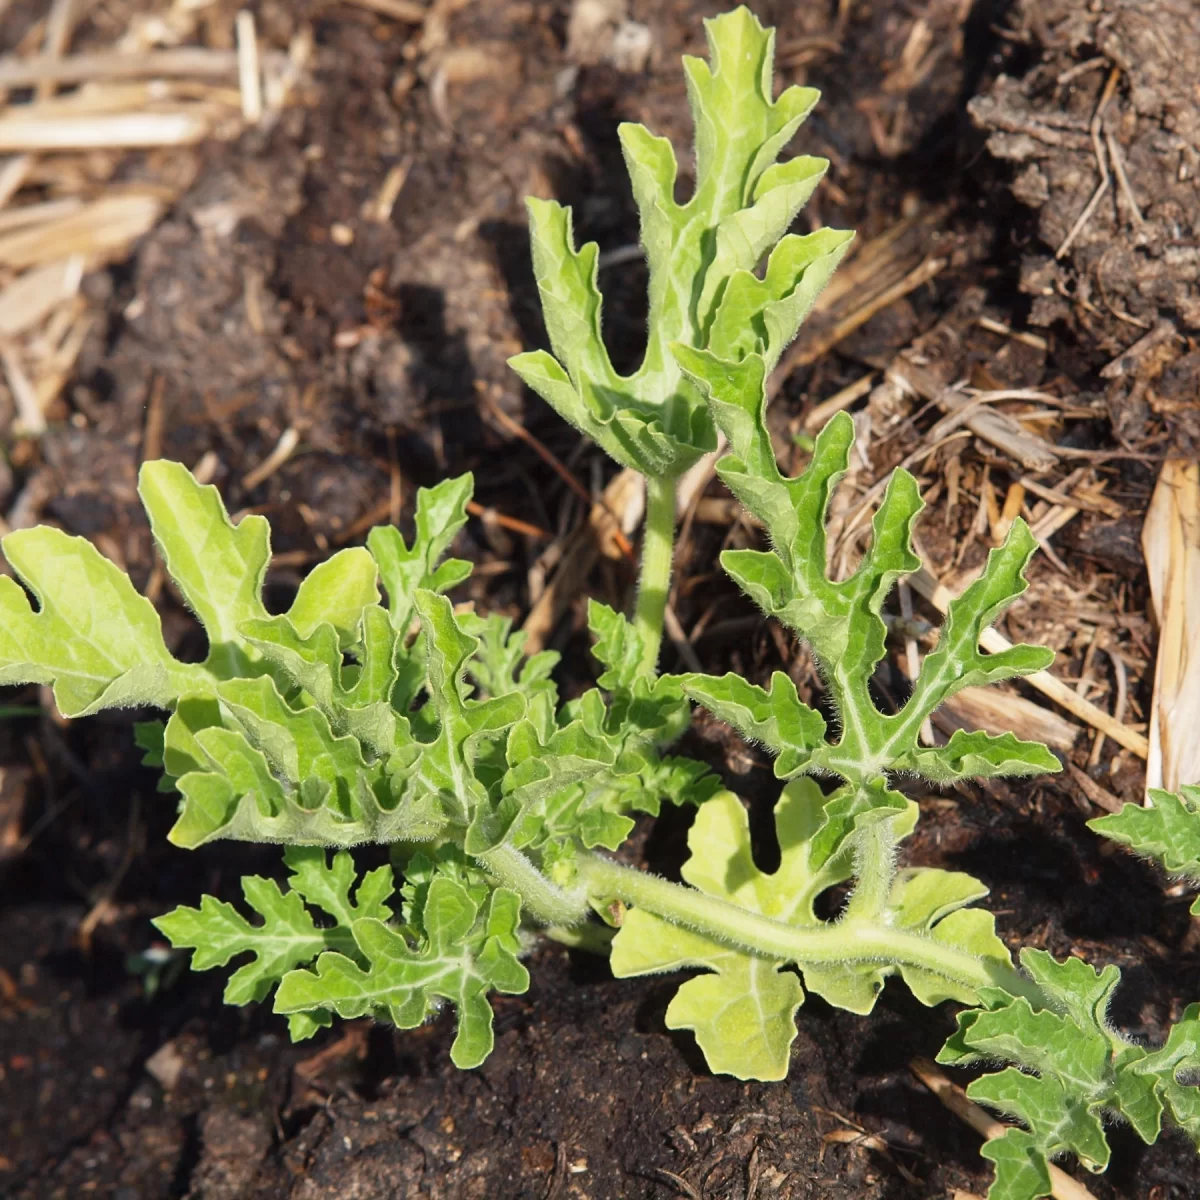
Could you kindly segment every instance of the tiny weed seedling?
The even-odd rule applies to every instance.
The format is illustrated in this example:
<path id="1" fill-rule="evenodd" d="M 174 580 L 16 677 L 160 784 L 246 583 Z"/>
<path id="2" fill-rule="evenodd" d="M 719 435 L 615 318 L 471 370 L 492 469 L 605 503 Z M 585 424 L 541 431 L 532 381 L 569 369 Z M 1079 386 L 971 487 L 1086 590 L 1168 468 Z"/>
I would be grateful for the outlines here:
<path id="1" fill-rule="evenodd" d="M 888 977 L 898 976 L 920 1002 L 964 1005 L 940 1061 L 988 1065 L 968 1094 L 1018 1121 L 983 1149 L 997 1167 L 991 1200 L 1030 1200 L 1050 1194 L 1049 1160 L 1068 1153 L 1095 1172 L 1109 1162 L 1105 1122 L 1119 1116 L 1151 1143 L 1167 1120 L 1200 1142 L 1200 1092 L 1180 1078 L 1200 1067 L 1200 1004 L 1187 1009 L 1159 1050 L 1123 1038 L 1105 1019 L 1120 972 L 1025 949 L 1017 966 L 979 902 L 988 889 L 965 873 L 901 864 L 900 845 L 918 820 L 917 806 L 891 786 L 901 774 L 934 782 L 1057 771 L 1059 763 L 1041 744 L 960 731 L 939 747 L 920 744 L 921 724 L 953 692 L 1045 669 L 1053 654 L 1031 645 L 981 654 L 979 635 L 1021 592 L 1035 540 L 1019 518 L 978 579 L 954 604 L 905 704 L 890 714 L 877 708 L 868 684 L 885 651 L 884 603 L 895 581 L 920 566 L 910 536 L 922 505 L 913 476 L 897 470 L 875 514 L 871 547 L 847 580 L 827 576 L 825 513 L 852 451 L 853 423 L 842 413 L 818 435 L 806 471 L 792 479 L 780 473 L 764 419 L 766 377 L 848 246 L 847 233 L 785 233 L 826 167 L 819 159 L 775 161 L 817 98 L 795 87 L 772 100 L 772 35 L 742 8 L 707 23 L 712 62 L 685 60 L 696 131 L 696 187 L 687 204 L 674 201 L 676 165 L 669 144 L 635 125 L 621 127 L 650 267 L 650 337 L 643 366 L 626 378 L 614 372 L 601 340 L 595 245 L 575 248 L 567 209 L 531 203 L 535 266 L 553 351 L 520 355 L 512 364 L 526 382 L 616 459 L 646 475 L 649 500 L 638 608 L 632 621 L 593 600 L 588 618 L 601 671 L 591 691 L 560 704 L 551 652 L 527 657 L 508 620 L 456 612 L 445 594 L 469 575 L 470 564 L 445 556 L 466 519 L 470 475 L 419 493 L 412 543 L 386 526 L 312 570 L 285 615 L 269 615 L 262 600 L 270 531 L 260 515 L 232 524 L 216 491 L 165 460 L 144 465 L 139 488 L 164 565 L 209 638 L 205 661 L 185 664 L 168 652 L 154 607 L 86 541 L 46 527 L 10 533 L 2 546 L 21 584 L 0 576 L 0 682 L 51 683 L 59 709 L 72 718 L 119 706 L 151 706 L 167 719 L 138 726 L 138 741 L 178 805 L 171 841 L 190 850 L 224 838 L 280 844 L 288 882 L 243 878 L 244 909 L 209 896 L 159 918 L 157 928 L 202 971 L 240 961 L 224 992 L 231 1005 L 271 999 L 299 1040 L 340 1018 L 370 1016 L 411 1029 L 448 1004 L 458 1024 L 451 1057 L 462 1068 L 481 1064 L 493 1046 L 491 992 L 523 993 L 530 980 L 522 958 L 537 930 L 580 941 L 598 916 L 617 925 L 610 958 L 616 976 L 693 969 L 666 1011 L 668 1027 L 691 1030 L 712 1069 L 746 1079 L 783 1080 L 806 992 L 855 1013 L 870 1013 Z M 827 686 L 833 729 L 780 672 L 763 689 L 735 675 L 657 674 L 678 475 L 718 441 L 728 439 L 719 476 L 768 532 L 770 549 L 726 551 L 721 564 L 752 601 L 810 645 Z M 774 815 L 781 861 L 770 873 L 755 863 L 745 807 L 699 763 L 667 753 L 688 724 L 693 701 L 772 753 L 781 788 Z M 1191 789 L 1092 823 L 1099 831 L 1200 880 L 1200 790 Z M 634 813 L 656 814 L 664 801 L 695 807 L 681 885 L 618 864 L 610 855 L 630 835 Z M 391 847 L 390 864 L 361 873 L 350 849 L 367 842 Z M 836 918 L 819 917 L 817 899 L 836 886 L 849 894 Z"/>

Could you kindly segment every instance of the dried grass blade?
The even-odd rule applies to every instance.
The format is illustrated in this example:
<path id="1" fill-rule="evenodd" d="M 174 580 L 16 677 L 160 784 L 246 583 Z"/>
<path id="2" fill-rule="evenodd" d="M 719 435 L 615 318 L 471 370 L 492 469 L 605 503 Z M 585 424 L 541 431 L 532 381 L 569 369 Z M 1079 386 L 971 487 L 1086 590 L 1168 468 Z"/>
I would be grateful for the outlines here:
<path id="1" fill-rule="evenodd" d="M 83 256 L 91 265 L 115 253 L 123 253 L 129 244 L 149 230 L 161 216 L 165 206 L 161 196 L 131 192 L 105 196 L 60 219 L 43 223 L 29 229 L 22 229 L 0 238 L 0 264 L 20 269 L 73 255 Z"/>
<path id="2" fill-rule="evenodd" d="M 237 52 L 193 47 L 182 47 L 139 54 L 108 52 L 79 54 L 64 58 L 39 55 L 21 59 L 9 58 L 0 61 L 0 89 L 20 88 L 42 83 L 64 84 L 103 80 L 175 77 L 221 78 L 237 75 Z"/>
<path id="3" fill-rule="evenodd" d="M 47 317 L 54 308 L 77 293 L 82 277 L 82 259 L 75 257 L 54 261 L 25 272 L 0 292 L 0 337 L 14 337 L 27 331 Z"/>
<path id="4" fill-rule="evenodd" d="M 211 114 L 176 112 L 153 113 L 149 112 L 72 116 L 68 119 L 28 115 L 18 112 L 0 119 L 0 152 L 47 151 L 126 148 L 143 148 L 194 144 L 208 135 L 212 125 Z"/>
<path id="5" fill-rule="evenodd" d="M 1200 727 L 1200 463 L 1182 459 L 1169 459 L 1163 464 L 1143 528 L 1142 539 L 1159 636 L 1151 711 L 1147 787 L 1176 791 L 1180 785 L 1200 781 L 1200 741 L 1195 734 Z"/>

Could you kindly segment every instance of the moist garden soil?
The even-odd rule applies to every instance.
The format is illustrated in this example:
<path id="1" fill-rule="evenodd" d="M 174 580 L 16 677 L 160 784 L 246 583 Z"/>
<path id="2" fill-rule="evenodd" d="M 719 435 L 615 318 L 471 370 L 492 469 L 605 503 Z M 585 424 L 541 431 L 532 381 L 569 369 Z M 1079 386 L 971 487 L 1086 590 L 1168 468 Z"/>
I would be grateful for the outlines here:
<path id="1" fill-rule="evenodd" d="M 701 19 L 720 7 L 691 0 L 633 0 L 629 14 L 648 29 L 650 58 L 640 70 L 568 47 L 568 4 L 498 1 L 459 6 L 434 30 L 381 19 L 356 6 L 261 4 L 259 28 L 282 44 L 303 20 L 317 40 L 311 85 L 271 129 L 205 148 L 193 186 L 126 263 L 86 282 L 103 310 L 53 428 L 37 442 L 11 442 L 0 498 L 10 524 L 46 520 L 91 538 L 157 595 L 169 642 L 184 654 L 204 651 L 179 599 L 152 577 L 151 541 L 133 490 L 151 409 L 162 414 L 161 454 L 194 465 L 211 451 L 229 510 L 268 515 L 279 560 L 269 579 L 270 604 L 282 607 L 306 567 L 387 517 L 390 499 L 408 520 L 416 487 L 470 468 L 482 508 L 565 537 L 583 517 L 560 477 L 511 428 L 520 423 L 592 490 L 611 469 L 507 372 L 508 355 L 543 343 L 521 200 L 529 192 L 574 203 L 578 234 L 617 252 L 637 240 L 636 219 L 615 136 L 619 120 L 640 120 L 685 148 L 690 131 L 678 55 L 702 50 Z M 165 843 L 173 807 L 139 763 L 125 714 L 65 725 L 45 712 L 0 725 L 0 814 L 14 832 L 0 861 L 0 1194 L 16 1197 L 489 1197 L 920 1197 L 987 1190 L 978 1137 L 945 1111 L 908 1070 L 913 1055 L 933 1055 L 954 1024 L 948 1006 L 926 1011 L 893 984 L 870 1019 L 805 1002 L 788 1082 L 752 1085 L 709 1074 L 690 1038 L 663 1029 L 673 979 L 612 980 L 603 960 L 547 942 L 530 957 L 530 993 L 496 999 L 496 1052 L 475 1072 L 452 1068 L 447 1020 L 406 1033 L 350 1022 L 295 1048 L 267 1008 L 225 1008 L 218 974 L 191 974 L 163 961 L 150 918 L 208 892 L 235 900 L 241 875 L 279 871 L 272 849 L 220 844 L 187 854 Z M 1189 0 L 1012 5 L 958 0 L 798 5 L 759 1 L 758 16 L 779 27 L 783 79 L 820 86 L 825 98 L 794 144 L 833 163 L 807 216 L 873 238 L 916 214 L 936 212 L 947 268 L 785 379 L 773 403 L 780 430 L 797 430 L 810 408 L 946 320 L 992 378 L 1104 399 L 1096 420 L 1070 426 L 1075 445 L 1094 450 L 1194 452 L 1198 317 L 1195 180 L 1197 20 Z M 1200 989 L 1196 923 L 1158 875 L 1087 832 L 1088 799 L 1065 777 L 925 795 L 911 861 L 968 870 L 985 880 L 1005 939 L 1124 968 L 1114 1020 L 1151 1041 Z M 1106 469 L 1122 518 L 1083 517 L 1055 543 L 1069 583 L 1102 573 L 1147 656 L 1127 682 L 1136 703 L 1148 709 L 1153 640 L 1138 532 L 1155 477 L 1154 462 L 1128 457 Z M 725 530 L 698 524 L 682 550 L 677 615 L 688 630 L 717 597 L 726 632 L 696 641 L 706 668 L 761 677 L 797 652 L 712 573 Z M 469 598 L 521 620 L 530 605 L 529 572 L 548 545 L 484 514 L 455 548 L 481 565 Z M 1149 1150 L 1117 1131 L 1113 1170 L 1088 1185 L 1098 1198 L 1200 1196 L 1200 1163 L 1179 1136 Z M 1089 125 L 1115 66 L 1114 98 L 1141 224 L 1113 197 L 1055 258 L 1097 182 Z M 644 333 L 644 267 L 619 252 L 604 270 L 606 332 L 619 366 L 636 363 Z M 759 826 L 773 799 L 766 761 L 701 719 L 688 744 L 750 800 Z M 1153 388 L 1101 369 L 1165 321 L 1173 330 Z M 671 811 L 633 842 L 637 859 L 670 874 L 682 858 L 687 818 Z M 553 631 L 566 694 L 588 685 L 590 667 L 578 604 Z M 1061 674 L 1080 672 L 1070 613 L 1048 604 L 1024 621 L 1039 636 L 1058 622 Z M 1096 767 L 1115 794 L 1138 797 L 1142 765 L 1107 746 Z M 589 586 L 615 605 L 627 602 L 633 573 L 621 560 L 601 562 Z M 975 515 L 944 512 L 929 513 L 929 547 L 952 546 Z M 290 428 L 301 449 L 262 482 L 245 480 Z M 387 220 L 370 215 L 383 178 L 400 165 L 405 183 Z M 876 476 L 921 442 L 924 417 L 873 460 Z M 1034 353 L 973 323 L 982 306 L 990 320 L 1046 339 Z M 36 6 L 17 4 L 0 17 L 0 44 L 14 45 Z M 1082 734 L 1071 761 L 1086 768 L 1090 741 Z M 37 706 L 36 688 L 11 699 Z"/>

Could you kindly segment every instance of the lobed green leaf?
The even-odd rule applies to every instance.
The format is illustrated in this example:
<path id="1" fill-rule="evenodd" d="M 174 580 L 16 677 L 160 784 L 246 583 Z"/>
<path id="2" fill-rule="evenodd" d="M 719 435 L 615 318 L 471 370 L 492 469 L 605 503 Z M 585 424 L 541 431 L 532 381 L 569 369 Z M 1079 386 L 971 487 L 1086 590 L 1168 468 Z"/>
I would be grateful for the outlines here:
<path id="1" fill-rule="evenodd" d="M 250 515 L 234 526 L 215 486 L 198 484 L 183 465 L 162 459 L 144 463 L 139 474 L 139 494 L 147 513 L 158 550 L 171 577 L 204 628 L 209 640 L 208 669 L 220 679 L 244 673 L 248 665 L 240 627 L 243 622 L 268 615 L 262 601 L 262 589 L 270 556 L 269 526 L 264 516 Z"/>
<path id="2" fill-rule="evenodd" d="M 998 1062 L 1012 1064 L 976 1080 L 966 1089 L 969 1096 L 1023 1122 L 988 1142 L 982 1153 L 997 1165 L 989 1200 L 1032 1200 L 1052 1194 L 1048 1165 L 1055 1156 L 1071 1152 L 1091 1171 L 1104 1171 L 1111 1156 L 1103 1121 L 1107 1113 L 1121 1114 L 1147 1144 L 1157 1140 L 1165 1114 L 1200 1143 L 1200 1089 L 1181 1083 L 1178 1076 L 1200 1068 L 1200 1004 L 1189 1007 L 1161 1050 L 1152 1052 L 1121 1037 L 1107 1022 L 1107 1010 L 1121 974 L 1112 964 L 1100 971 L 1073 957 L 1059 963 L 1044 951 L 1025 949 L 1020 961 L 1040 990 L 1044 1008 L 997 988 L 982 994 L 986 1007 L 960 1013 L 957 1031 L 940 1053 L 938 1061 L 954 1063 Z"/>
<path id="3" fill-rule="evenodd" d="M 394 628 L 401 637 L 406 637 L 415 614 L 416 592 L 420 589 L 439 594 L 457 585 L 470 575 L 470 563 L 454 559 L 442 560 L 467 518 L 466 506 L 473 492 L 473 475 L 467 474 L 440 482 L 435 488 L 418 490 L 413 544 L 408 546 L 400 532 L 394 526 L 377 526 L 368 533 L 367 546 L 377 565 L 379 575 L 387 592 L 389 610 Z"/>
<path id="4" fill-rule="evenodd" d="M 949 998 L 974 1002 L 976 995 L 933 972 L 887 962 L 786 962 L 742 951 L 712 937 L 683 928 L 639 907 L 627 912 L 612 945 L 612 970 L 619 977 L 692 967 L 710 972 L 683 983 L 667 1010 L 667 1027 L 692 1029 L 711 1069 L 744 1078 L 783 1079 L 787 1073 L 790 1046 L 796 1034 L 794 1016 L 805 994 L 791 967 L 799 966 L 806 986 L 836 1006 L 860 1013 L 870 1013 L 887 976 L 900 971 L 918 999 L 930 1004 Z M 864 826 L 886 820 L 900 837 L 913 829 L 916 807 L 893 793 L 885 804 L 876 798 L 864 804 L 854 788 L 825 797 L 812 779 L 800 778 L 787 784 L 774 813 L 781 863 L 775 872 L 762 872 L 753 859 L 747 813 L 736 796 L 724 791 L 700 806 L 689 837 L 690 856 L 681 870 L 685 881 L 706 895 L 797 928 L 815 929 L 827 924 L 816 917 L 815 902 L 824 891 L 850 878 L 855 872 L 855 838 Z M 976 879 L 952 871 L 914 870 L 898 875 L 880 920 L 890 926 L 1007 966 L 1009 955 L 995 934 L 991 915 L 963 908 L 987 892 Z"/>
<path id="5" fill-rule="evenodd" d="M 719 477 L 766 528 L 772 550 L 727 550 L 720 561 L 732 578 L 761 608 L 811 644 L 840 727 L 840 740 L 827 744 L 822 726 L 799 710 L 785 693 L 770 703 L 774 726 L 765 699 L 738 683 L 689 675 L 688 693 L 750 737 L 762 739 L 777 754 L 776 773 L 786 778 L 799 770 L 828 770 L 861 784 L 884 772 L 913 772 L 939 783 L 975 776 L 1019 775 L 1060 769 L 1058 762 L 1043 746 L 977 733 L 957 733 L 946 746 L 922 748 L 917 735 L 928 715 L 957 690 L 1042 670 L 1054 659 L 1051 651 L 1019 645 L 1001 654 L 983 654 L 978 645 L 983 630 L 1027 587 L 1023 572 L 1037 545 L 1024 522 L 1016 521 L 1004 545 L 991 553 L 982 576 L 952 603 L 936 649 L 926 657 L 912 694 L 898 714 L 881 713 L 870 691 L 873 673 L 885 654 L 887 629 L 882 606 L 897 580 L 921 566 L 912 544 L 912 531 L 923 505 L 915 479 L 903 469 L 893 472 L 873 520 L 871 542 L 850 578 L 837 582 L 828 575 L 825 525 L 833 492 L 847 468 L 854 438 L 853 420 L 845 413 L 836 414 L 817 436 L 808 467 L 796 478 L 783 477 L 766 424 L 766 362 L 755 352 L 736 360 L 719 358 L 712 351 L 675 346 L 676 358 L 708 402 L 716 423 L 729 440 L 730 453 L 717 464 Z M 792 728 L 783 731 L 778 713 L 800 713 Z"/>
<path id="6" fill-rule="evenodd" d="M 227 965 L 232 959 L 247 954 L 252 957 L 229 978 L 224 997 L 226 1003 L 240 1005 L 263 1000 L 289 971 L 332 948 L 355 953 L 350 927 L 355 920 L 366 918 L 386 920 L 392 915 L 387 903 L 394 890 L 391 868 L 383 866 L 365 875 L 355 890 L 356 872 L 349 853 L 339 852 L 329 863 L 323 850 L 313 847 L 289 847 L 284 859 L 292 873 L 289 890 L 283 891 L 274 881 L 252 876 L 242 879 L 244 901 L 263 920 L 256 924 L 246 919 L 231 905 L 206 895 L 198 909 L 181 906 L 153 922 L 175 947 L 193 950 L 192 969 L 207 970 Z M 318 927 L 310 909 L 317 908 L 337 923 L 331 927 Z"/>
<path id="7" fill-rule="evenodd" d="M 758 353 L 772 366 L 795 333 L 849 245 L 851 234 L 822 230 L 805 237 L 783 236 L 827 169 L 826 160 L 804 157 L 775 161 L 819 98 L 812 88 L 791 87 L 772 99 L 774 35 L 744 6 L 705 23 L 712 64 L 686 57 L 684 64 L 696 132 L 696 187 L 684 204 L 674 199 L 678 166 L 670 142 L 633 123 L 620 126 L 619 135 L 641 221 L 641 237 L 649 270 L 649 337 L 643 364 L 630 377 L 616 373 L 602 339 L 602 299 L 598 284 L 598 247 L 592 242 L 576 248 L 570 211 L 551 201 L 528 201 L 534 269 L 553 355 L 541 350 L 516 356 L 510 364 L 531 389 L 623 464 L 652 477 L 676 477 L 716 445 L 712 421 L 698 391 L 683 375 L 669 348 L 675 343 L 696 348 L 711 347 L 726 358 Z M 760 259 L 770 252 L 763 278 L 755 275 Z"/>
<path id="8" fill-rule="evenodd" d="M 9 533 L 0 544 L 10 564 L 31 590 L 40 607 L 34 611 L 24 590 L 14 579 L 0 576 L 0 684 L 33 683 L 53 685 L 56 705 L 66 717 L 87 716 L 104 708 L 138 706 L 168 707 L 197 674 L 172 658 L 163 640 L 160 621 L 152 604 L 135 591 L 127 576 L 85 540 L 46 526 Z"/>
<path id="9" fill-rule="evenodd" d="M 1147 805 L 1125 804 L 1119 812 L 1088 821 L 1089 828 L 1155 861 L 1171 874 L 1183 876 L 1193 883 L 1200 882 L 1200 785 L 1184 785 L 1177 794 L 1158 789 L 1149 789 Z M 1196 899 L 1191 913 L 1200 915 L 1200 899 Z"/>
<path id="10" fill-rule="evenodd" d="M 376 917 L 361 917 L 350 925 L 356 954 L 334 951 L 321 954 L 312 970 L 293 970 L 284 977 L 276 993 L 275 1010 L 284 1014 L 329 1009 L 344 1017 L 385 1016 L 401 1028 L 413 1028 L 437 1010 L 441 1001 L 449 1001 L 457 1011 L 458 1027 L 450 1055 L 457 1066 L 466 1068 L 480 1065 L 493 1046 L 492 1011 L 486 995 L 492 990 L 516 995 L 528 990 L 528 972 L 518 960 L 520 900 L 515 893 L 502 888 L 494 890 L 482 905 L 455 879 L 440 871 L 427 886 L 421 909 L 422 935 L 416 943 Z"/>

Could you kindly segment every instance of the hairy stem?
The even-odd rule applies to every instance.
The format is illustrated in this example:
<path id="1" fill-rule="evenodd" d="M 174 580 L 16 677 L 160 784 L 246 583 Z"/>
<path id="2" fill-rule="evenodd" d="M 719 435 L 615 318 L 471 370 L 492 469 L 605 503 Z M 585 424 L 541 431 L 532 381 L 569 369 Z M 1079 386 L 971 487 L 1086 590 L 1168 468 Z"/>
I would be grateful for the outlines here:
<path id="1" fill-rule="evenodd" d="M 675 525 L 676 485 L 674 479 L 646 477 L 646 511 L 638 592 L 634 626 L 640 636 L 643 648 L 641 667 L 643 673 L 653 675 L 657 668 L 673 559 Z"/>
<path id="2" fill-rule="evenodd" d="M 748 953 L 798 965 L 867 962 L 922 968 L 972 989 L 990 986 L 1002 988 L 1013 996 L 1025 996 L 1039 1007 L 1046 1005 L 1040 989 L 1017 970 L 994 961 L 982 959 L 919 934 L 900 930 L 876 918 L 850 918 L 816 928 L 795 928 L 697 891 L 594 855 L 580 859 L 577 870 L 592 897 L 614 897 L 652 913 L 669 922 L 694 930 Z"/>
<path id="3" fill-rule="evenodd" d="M 891 819 L 885 818 L 859 827 L 855 832 L 855 877 L 857 882 L 846 908 L 845 917 L 847 921 L 872 920 L 884 912 L 890 895 L 895 874 L 895 857 L 896 839 Z"/>
<path id="4" fill-rule="evenodd" d="M 571 895 L 550 880 L 519 850 L 505 843 L 476 856 L 478 862 L 498 884 L 511 889 L 520 895 L 524 914 L 545 925 L 567 927 L 577 925 L 586 919 L 590 911 L 585 897 Z"/>
<path id="5" fill-rule="evenodd" d="M 611 946 L 616 930 L 600 923 L 588 923 L 569 927 L 550 926 L 543 927 L 540 931 L 542 935 L 567 947 L 581 950 L 606 958 L 611 952 Z"/>

